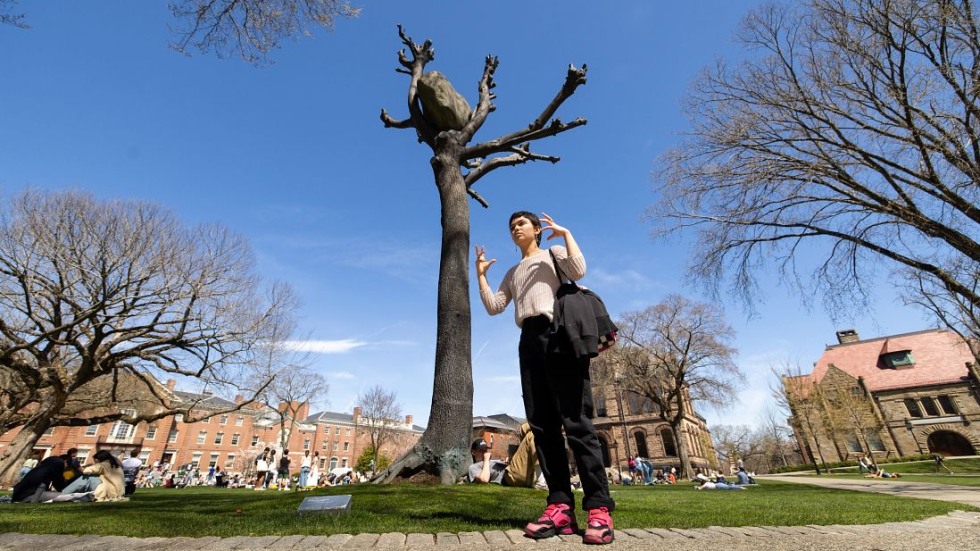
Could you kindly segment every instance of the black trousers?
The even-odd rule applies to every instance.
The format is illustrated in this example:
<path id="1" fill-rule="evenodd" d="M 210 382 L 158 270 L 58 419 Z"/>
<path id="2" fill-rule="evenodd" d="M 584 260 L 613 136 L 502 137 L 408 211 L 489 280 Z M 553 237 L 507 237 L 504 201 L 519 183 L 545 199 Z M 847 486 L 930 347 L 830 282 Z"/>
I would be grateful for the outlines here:
<path id="1" fill-rule="evenodd" d="M 537 316 L 523 320 L 519 349 L 519 356 L 523 397 L 527 419 L 535 438 L 539 462 L 549 490 L 548 504 L 563 503 L 574 507 L 574 497 L 571 485 L 566 443 L 573 455 L 584 493 L 582 508 L 586 510 L 601 507 L 614 511 L 615 504 L 610 496 L 599 444 L 592 421 L 594 410 L 588 358 L 578 359 L 555 350 L 551 321 L 545 316 Z"/>

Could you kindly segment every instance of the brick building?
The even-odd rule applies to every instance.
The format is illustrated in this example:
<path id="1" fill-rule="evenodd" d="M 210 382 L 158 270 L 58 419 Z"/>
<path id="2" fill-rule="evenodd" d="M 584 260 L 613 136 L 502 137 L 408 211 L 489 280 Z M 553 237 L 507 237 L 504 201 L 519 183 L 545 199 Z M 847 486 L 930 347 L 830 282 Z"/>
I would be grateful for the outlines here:
<path id="1" fill-rule="evenodd" d="M 980 448 L 980 377 L 975 358 L 967 344 L 953 332 L 937 329 L 862 340 L 854 329 L 837 332 L 838 343 L 827 347 L 810 374 L 784 378 L 783 383 L 788 395 L 798 395 L 791 403 L 790 424 L 807 461 L 817 458 L 827 462 L 856 459 L 864 454 L 877 458 L 929 453 L 948 455 L 975 455 Z"/>
<path id="2" fill-rule="evenodd" d="M 174 415 L 155 421 L 131 425 L 121 421 L 78 427 L 53 427 L 43 434 L 34 447 L 35 456 L 42 458 L 63 453 L 70 448 L 78 448 L 82 464 L 97 451 L 105 449 L 117 454 L 127 454 L 136 449 L 144 464 L 165 463 L 176 466 L 193 465 L 204 472 L 213 465 L 231 473 L 248 473 L 256 455 L 267 446 L 280 450 L 282 432 L 286 432 L 287 449 L 297 471 L 305 449 L 320 451 L 320 471 L 341 467 L 353 467 L 363 450 L 370 445 L 370 436 L 360 417 L 360 408 L 354 408 L 354 414 L 323 412 L 310 415 L 308 404 L 280 405 L 279 410 L 256 404 L 249 404 L 236 411 L 216 414 L 193 423 L 186 423 L 182 415 Z M 169 380 L 166 386 L 172 400 L 195 404 L 195 411 L 220 411 L 233 409 L 243 400 L 239 396 L 236 403 L 217 396 L 175 390 L 175 381 Z M 405 421 L 392 427 L 393 437 L 382 448 L 382 452 L 395 458 L 418 441 L 425 428 L 412 424 L 412 416 L 406 416 Z M 17 433 L 16 429 L 0 436 L 0 447 L 7 445 Z M 280 413 L 297 411 L 294 421 L 288 414 L 284 424 Z"/>

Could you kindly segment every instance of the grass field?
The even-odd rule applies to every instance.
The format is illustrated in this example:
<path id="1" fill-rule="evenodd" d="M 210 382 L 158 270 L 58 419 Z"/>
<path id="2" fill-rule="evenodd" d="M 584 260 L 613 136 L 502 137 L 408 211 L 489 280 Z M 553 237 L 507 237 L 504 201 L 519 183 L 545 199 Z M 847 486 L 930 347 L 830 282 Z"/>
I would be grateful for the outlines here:
<path id="1" fill-rule="evenodd" d="M 0 505 L 0 532 L 119 535 L 143 537 L 206 536 L 316 535 L 399 532 L 424 533 L 518 529 L 539 514 L 545 503 L 545 492 L 492 485 L 425 486 L 404 484 L 380 486 L 361 484 L 300 493 L 206 488 L 177 489 L 140 489 L 130 502 Z M 741 491 L 698 492 L 690 485 L 612 488 L 618 507 L 614 517 L 617 528 L 692 528 L 712 526 L 865 524 L 922 519 L 969 507 L 959 504 L 762 481 L 760 485 Z M 351 513 L 337 516 L 317 515 L 298 516 L 295 511 L 302 499 L 311 495 L 352 494 Z"/>
<path id="2" fill-rule="evenodd" d="M 950 475 L 944 469 L 938 475 L 935 470 L 935 463 L 931 461 L 921 461 L 905 463 L 891 463 L 881 465 L 887 472 L 900 473 L 903 477 L 896 479 L 880 479 L 884 482 L 895 480 L 906 482 L 916 482 L 933 483 L 980 487 L 980 458 L 964 458 L 946 461 L 946 466 L 956 474 Z M 834 469 L 830 476 L 844 478 L 860 478 L 865 475 L 858 473 L 856 467 Z"/>

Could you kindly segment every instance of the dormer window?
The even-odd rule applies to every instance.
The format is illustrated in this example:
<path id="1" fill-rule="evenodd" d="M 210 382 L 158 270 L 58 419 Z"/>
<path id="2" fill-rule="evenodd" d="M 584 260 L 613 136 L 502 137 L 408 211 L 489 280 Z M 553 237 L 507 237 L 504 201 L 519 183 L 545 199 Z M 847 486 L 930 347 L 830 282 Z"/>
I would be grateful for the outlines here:
<path id="1" fill-rule="evenodd" d="M 894 369 L 908 368 L 914 366 L 914 361 L 912 357 L 911 351 L 907 350 L 902 351 L 892 352 L 881 355 L 880 360 L 883 367 Z"/>

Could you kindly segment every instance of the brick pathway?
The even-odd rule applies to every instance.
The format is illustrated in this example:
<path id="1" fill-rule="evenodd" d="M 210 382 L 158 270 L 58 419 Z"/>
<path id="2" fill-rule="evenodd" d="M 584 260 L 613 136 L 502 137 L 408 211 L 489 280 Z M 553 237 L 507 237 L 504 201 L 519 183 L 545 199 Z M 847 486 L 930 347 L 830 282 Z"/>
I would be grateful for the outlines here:
<path id="1" fill-rule="evenodd" d="M 715 527 L 696 529 L 625 529 L 616 531 L 616 541 L 604 549 L 703 551 L 707 549 L 744 550 L 786 549 L 861 550 L 941 549 L 948 551 L 980 549 L 980 513 L 959 511 L 921 521 L 870 525 Z M 0 551 L 239 551 L 252 550 L 301 551 L 370 549 L 441 550 L 466 548 L 493 549 L 545 549 L 550 550 L 586 548 L 579 536 L 564 536 L 537 541 L 525 538 L 520 530 L 427 534 L 405 534 L 399 533 L 317 536 L 274 536 L 218 538 L 133 538 L 117 536 L 79 536 L 0 533 Z"/>

